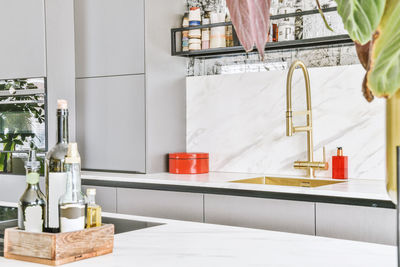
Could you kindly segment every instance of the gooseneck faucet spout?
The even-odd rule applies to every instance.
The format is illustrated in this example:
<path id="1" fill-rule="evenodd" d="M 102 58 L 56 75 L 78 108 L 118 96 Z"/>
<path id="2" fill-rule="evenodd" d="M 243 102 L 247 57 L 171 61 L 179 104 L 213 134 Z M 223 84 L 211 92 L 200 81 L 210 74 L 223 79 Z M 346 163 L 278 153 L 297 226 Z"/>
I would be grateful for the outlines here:
<path id="1" fill-rule="evenodd" d="M 296 161 L 294 164 L 294 168 L 307 170 L 307 177 L 315 178 L 315 169 L 328 170 L 328 164 L 325 159 L 325 147 L 324 150 L 324 158 L 322 162 L 314 162 L 313 155 L 313 135 L 312 116 L 311 93 L 310 83 L 309 76 L 307 69 L 305 65 L 302 61 L 297 60 L 292 63 L 289 69 L 287 78 L 286 93 L 287 102 L 286 121 L 286 135 L 291 136 L 297 132 L 307 132 L 307 161 Z M 306 111 L 292 111 L 292 99 L 291 95 L 292 87 L 292 78 L 296 67 L 300 67 L 303 73 L 305 81 L 306 93 L 306 97 L 307 107 Z M 306 115 L 307 119 L 307 123 L 306 126 L 293 126 L 293 122 L 292 117 L 298 115 Z"/>

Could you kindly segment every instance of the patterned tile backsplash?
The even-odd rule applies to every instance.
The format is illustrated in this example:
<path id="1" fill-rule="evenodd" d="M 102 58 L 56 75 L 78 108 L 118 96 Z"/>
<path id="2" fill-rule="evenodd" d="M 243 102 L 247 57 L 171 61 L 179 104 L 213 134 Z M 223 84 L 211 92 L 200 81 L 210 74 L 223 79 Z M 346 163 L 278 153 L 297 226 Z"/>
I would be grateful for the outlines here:
<path id="1" fill-rule="evenodd" d="M 187 77 L 187 152 L 210 152 L 210 170 L 215 171 L 297 175 L 304 175 L 304 171 L 293 169 L 293 161 L 306 159 L 306 133 L 298 133 L 291 137 L 285 136 L 286 86 L 287 70 L 274 70 L 262 73 L 244 73 L 208 76 Z M 322 160 L 322 147 L 326 146 L 328 160 L 336 153 L 336 147 L 343 146 L 345 156 L 349 156 L 349 178 L 384 179 L 385 175 L 385 100 L 376 98 L 371 104 L 362 97 L 361 84 L 365 72 L 360 64 L 344 66 L 309 68 L 311 85 L 313 114 L 314 136 L 314 160 Z M 292 92 L 293 110 L 305 110 L 305 97 L 304 82 L 301 71 L 297 70 L 294 75 Z M 327 171 L 317 171 L 318 177 L 331 177 L 331 169 Z M 304 124 L 304 117 L 295 117 L 294 125 Z"/>
<path id="2" fill-rule="evenodd" d="M 359 62 L 354 45 L 347 45 L 343 46 L 337 46 L 308 49 L 301 49 L 277 51 L 266 53 L 265 61 L 260 61 L 258 53 L 253 53 L 231 56 L 226 56 L 218 58 L 192 58 L 188 60 L 187 67 L 187 76 L 200 76 L 226 74 L 252 72 L 260 72 L 274 70 L 282 70 L 287 69 L 294 60 L 298 59 L 304 61 L 308 67 L 321 67 L 359 64 Z"/>

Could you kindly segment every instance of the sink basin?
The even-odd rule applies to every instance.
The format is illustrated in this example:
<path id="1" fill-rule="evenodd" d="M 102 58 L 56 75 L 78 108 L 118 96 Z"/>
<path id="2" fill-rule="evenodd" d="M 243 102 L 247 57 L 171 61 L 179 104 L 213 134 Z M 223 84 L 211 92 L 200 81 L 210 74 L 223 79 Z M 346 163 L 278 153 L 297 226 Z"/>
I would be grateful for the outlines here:
<path id="1" fill-rule="evenodd" d="M 258 178 L 243 179 L 231 181 L 231 182 L 238 183 L 256 184 L 275 185 L 286 186 L 309 187 L 316 187 L 333 184 L 345 182 L 346 181 L 342 181 L 327 179 L 322 179 L 300 178 L 293 178 L 271 177 L 256 177 Z"/>
<path id="2" fill-rule="evenodd" d="M 143 221 L 138 221 L 123 219 L 107 217 L 102 217 L 102 223 L 109 223 L 114 224 L 115 229 L 114 227 L 115 234 L 116 234 L 137 230 L 162 225 L 162 224 Z"/>

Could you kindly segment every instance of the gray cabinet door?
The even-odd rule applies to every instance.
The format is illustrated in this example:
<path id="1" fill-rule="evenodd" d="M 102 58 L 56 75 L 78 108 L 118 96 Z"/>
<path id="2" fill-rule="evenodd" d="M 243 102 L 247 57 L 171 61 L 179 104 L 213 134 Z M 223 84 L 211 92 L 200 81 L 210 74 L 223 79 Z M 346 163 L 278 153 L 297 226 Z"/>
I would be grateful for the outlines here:
<path id="1" fill-rule="evenodd" d="M 44 0 L 0 0 L 0 8 L 1 12 L 0 19 L 0 32 L 2 37 L 0 44 L 0 79 L 15 78 L 40 77 L 46 76 L 45 37 Z"/>
<path id="2" fill-rule="evenodd" d="M 75 2 L 75 31 L 76 53 L 76 77 L 82 77 L 107 76 L 111 75 L 132 74 L 144 73 L 144 0 L 79 0 Z"/>
<path id="3" fill-rule="evenodd" d="M 190 221 L 203 222 L 203 194 L 152 190 L 117 188 L 117 212 L 119 213 L 143 216 Z"/>
<path id="4" fill-rule="evenodd" d="M 77 79 L 76 88 L 76 116 L 77 140 L 82 159 L 82 168 L 94 170 L 110 170 L 140 172 L 145 172 L 145 108 L 144 75 L 132 75 L 128 76 L 105 77 L 99 78 Z"/>
<path id="5" fill-rule="evenodd" d="M 86 193 L 86 189 L 91 188 L 95 188 L 96 190 L 96 195 L 95 200 L 97 204 L 101 206 L 103 212 L 111 212 L 116 213 L 117 208 L 116 205 L 116 188 L 112 187 L 92 186 L 82 185 L 82 192 Z"/>
<path id="6" fill-rule="evenodd" d="M 315 203 L 309 202 L 292 201 L 282 200 L 231 196 L 206 194 L 204 197 L 205 223 L 210 223 L 246 227 L 287 232 L 315 235 L 314 207 Z"/>
<path id="7" fill-rule="evenodd" d="M 355 206 L 321 203 L 316 203 L 316 234 L 321 236 L 352 240 L 394 245 L 396 244 L 396 209 L 391 209 Z"/>

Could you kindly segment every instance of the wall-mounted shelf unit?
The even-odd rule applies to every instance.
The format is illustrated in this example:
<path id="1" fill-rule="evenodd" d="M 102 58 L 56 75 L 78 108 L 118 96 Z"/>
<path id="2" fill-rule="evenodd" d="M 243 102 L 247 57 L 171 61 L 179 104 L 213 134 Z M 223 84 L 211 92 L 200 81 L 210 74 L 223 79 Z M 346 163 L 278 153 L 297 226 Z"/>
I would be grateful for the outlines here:
<path id="1" fill-rule="evenodd" d="M 177 35 L 183 31 L 198 29 L 227 26 L 232 25 L 231 21 L 230 22 L 219 23 L 189 27 L 175 28 L 171 29 L 171 52 L 172 56 L 195 57 L 209 57 L 222 56 L 228 54 L 238 54 L 246 52 L 241 45 L 230 47 L 214 48 L 192 51 L 180 51 L 176 48 L 181 45 L 177 41 Z M 265 51 L 282 50 L 287 49 L 308 48 L 326 46 L 345 44 L 352 44 L 353 42 L 347 34 L 339 34 L 341 35 L 336 35 L 321 37 L 288 41 L 274 42 L 268 42 L 265 47 Z M 271 20 L 275 20 L 292 17 L 311 15 L 319 13 L 319 10 L 308 10 L 306 11 L 298 12 L 294 13 L 282 14 L 271 16 Z M 337 7 L 323 9 L 324 13 L 337 11 Z M 256 51 L 255 46 L 251 52 Z"/>

